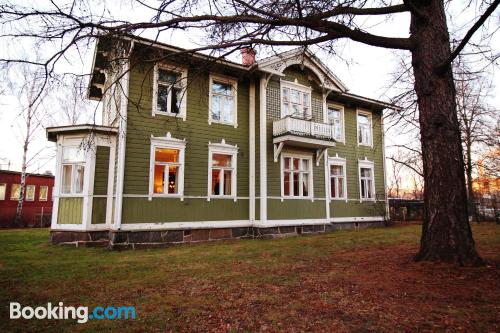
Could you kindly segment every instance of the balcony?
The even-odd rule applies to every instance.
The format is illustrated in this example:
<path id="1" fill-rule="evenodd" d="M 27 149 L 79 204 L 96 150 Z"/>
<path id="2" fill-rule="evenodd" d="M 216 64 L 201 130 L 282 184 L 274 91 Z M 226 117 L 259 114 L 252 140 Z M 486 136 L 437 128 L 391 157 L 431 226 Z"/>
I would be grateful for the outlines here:
<path id="1" fill-rule="evenodd" d="M 334 127 L 329 124 L 313 122 L 313 121 L 296 118 L 295 119 L 289 116 L 273 122 L 273 132 L 274 158 L 276 162 L 284 145 L 316 149 L 317 157 L 321 158 L 327 148 L 335 146 L 335 139 Z"/>

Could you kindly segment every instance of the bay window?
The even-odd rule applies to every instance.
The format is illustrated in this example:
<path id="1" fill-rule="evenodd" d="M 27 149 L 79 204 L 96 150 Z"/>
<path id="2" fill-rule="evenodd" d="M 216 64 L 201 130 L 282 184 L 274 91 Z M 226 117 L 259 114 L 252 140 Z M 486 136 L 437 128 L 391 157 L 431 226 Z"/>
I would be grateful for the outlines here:
<path id="1" fill-rule="evenodd" d="M 85 155 L 82 149 L 77 146 L 67 146 L 63 147 L 62 166 L 62 181 L 61 194 L 82 194 L 83 190 L 85 167 Z"/>
<path id="2" fill-rule="evenodd" d="M 303 157 L 283 155 L 281 166 L 282 171 L 281 174 L 281 179 L 282 197 L 289 198 L 312 197 L 312 157 Z"/>

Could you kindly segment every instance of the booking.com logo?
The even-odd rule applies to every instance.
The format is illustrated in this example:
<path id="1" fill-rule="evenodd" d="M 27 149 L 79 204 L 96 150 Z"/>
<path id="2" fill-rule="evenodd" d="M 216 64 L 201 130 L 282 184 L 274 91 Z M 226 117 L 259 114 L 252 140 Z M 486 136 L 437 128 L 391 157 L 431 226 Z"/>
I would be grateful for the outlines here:
<path id="1" fill-rule="evenodd" d="M 135 306 L 105 306 L 96 306 L 89 313 L 89 308 L 85 306 L 73 307 L 75 306 L 64 306 L 63 302 L 59 302 L 58 305 L 53 305 L 49 302 L 46 306 L 39 306 L 34 308 L 29 306 L 22 307 L 20 303 L 16 302 L 10 302 L 10 319 L 34 319 L 53 319 L 57 320 L 64 319 L 76 319 L 78 323 L 85 323 L 89 320 L 99 320 L 106 319 L 110 320 L 123 319 L 135 319 L 136 317 Z"/>

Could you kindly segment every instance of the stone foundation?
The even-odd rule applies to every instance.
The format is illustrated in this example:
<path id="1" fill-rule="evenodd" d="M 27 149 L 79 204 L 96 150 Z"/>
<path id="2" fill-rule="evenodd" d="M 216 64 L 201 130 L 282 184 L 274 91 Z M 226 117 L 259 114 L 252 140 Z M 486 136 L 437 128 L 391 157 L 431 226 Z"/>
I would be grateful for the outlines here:
<path id="1" fill-rule="evenodd" d="M 250 227 L 204 229 L 168 230 L 124 231 L 51 231 L 51 244 L 64 244 L 77 246 L 103 246 L 115 250 L 154 248 L 171 246 L 176 244 L 191 243 L 232 239 L 267 239 L 281 237 L 293 236 L 305 234 L 315 234 L 340 230 L 376 227 L 381 227 L 385 225 L 383 221 L 366 221 L 360 222 L 334 223 L 315 225 L 291 226 L 285 226 L 264 228 Z"/>

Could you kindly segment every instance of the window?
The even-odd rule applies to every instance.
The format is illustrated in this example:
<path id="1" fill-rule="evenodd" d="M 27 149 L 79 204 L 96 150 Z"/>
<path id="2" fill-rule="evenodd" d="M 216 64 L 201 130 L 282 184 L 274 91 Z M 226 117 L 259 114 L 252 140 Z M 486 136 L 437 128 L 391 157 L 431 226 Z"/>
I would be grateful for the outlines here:
<path id="1" fill-rule="evenodd" d="M 12 184 L 11 187 L 11 194 L 10 199 L 13 200 L 19 200 L 20 196 L 20 188 L 21 190 L 20 184 Z"/>
<path id="2" fill-rule="evenodd" d="M 367 112 L 359 111 L 357 113 L 358 135 L 358 144 L 372 146 L 372 121 L 371 114 Z"/>
<path id="3" fill-rule="evenodd" d="M 179 149 L 161 148 L 156 147 L 155 150 L 154 175 L 154 194 L 178 194 L 179 192 L 178 183 L 179 171 L 181 167 L 179 160 Z"/>
<path id="4" fill-rule="evenodd" d="M 7 184 L 3 183 L 1 184 L 0 185 L 0 200 L 5 200 L 6 190 L 6 185 Z"/>
<path id="5" fill-rule="evenodd" d="M 238 150 L 237 146 L 227 145 L 224 140 L 219 144 L 209 144 L 209 168 L 208 172 L 209 176 L 208 189 L 208 197 L 223 197 L 236 199 L 237 151 Z"/>
<path id="6" fill-rule="evenodd" d="M 374 172 L 373 162 L 368 161 L 364 160 L 359 162 L 359 170 L 360 192 L 360 200 L 375 200 Z"/>
<path id="7" fill-rule="evenodd" d="M 236 127 L 237 121 L 237 81 L 232 79 L 216 76 L 210 76 L 210 89 L 209 98 L 210 106 L 209 123 L 215 122 L 233 125 Z"/>
<path id="8" fill-rule="evenodd" d="M 26 201 L 34 201 L 35 197 L 35 185 L 26 185 L 26 196 L 25 194 Z"/>
<path id="9" fill-rule="evenodd" d="M 185 121 L 186 115 L 186 92 L 185 85 L 187 77 L 187 70 L 172 66 L 162 65 L 156 65 L 154 75 L 155 79 L 155 83 L 153 95 L 153 115 L 158 114 L 182 117 Z"/>
<path id="10" fill-rule="evenodd" d="M 327 122 L 333 126 L 334 136 L 335 140 L 342 142 L 344 141 L 344 110 L 343 106 L 331 104 L 329 104 L 327 110 Z"/>
<path id="11" fill-rule="evenodd" d="M 150 184 L 150 196 L 182 196 L 184 185 L 184 164 L 185 140 L 176 139 L 171 137 L 169 132 L 166 137 L 155 137 L 151 138 L 151 161 Z"/>
<path id="12" fill-rule="evenodd" d="M 312 197 L 312 157 L 307 157 L 283 156 L 282 159 L 282 197 Z"/>
<path id="13" fill-rule="evenodd" d="M 330 186 L 330 197 L 333 199 L 347 199 L 346 178 L 346 163 L 345 159 L 343 159 L 336 157 L 338 158 L 330 158 L 329 161 Z"/>
<path id="14" fill-rule="evenodd" d="M 309 118 L 312 116 L 311 109 L 311 88 L 309 87 L 303 86 L 297 83 L 285 81 L 281 81 L 281 117 L 291 116 L 301 118 Z"/>
<path id="15" fill-rule="evenodd" d="M 40 186 L 39 199 L 39 201 L 47 201 L 48 195 L 48 186 Z"/>
<path id="16" fill-rule="evenodd" d="M 84 152 L 79 147 L 73 146 L 63 147 L 62 168 L 62 181 L 61 194 L 82 194 L 83 192 L 84 181 L 85 163 L 85 159 Z"/>

